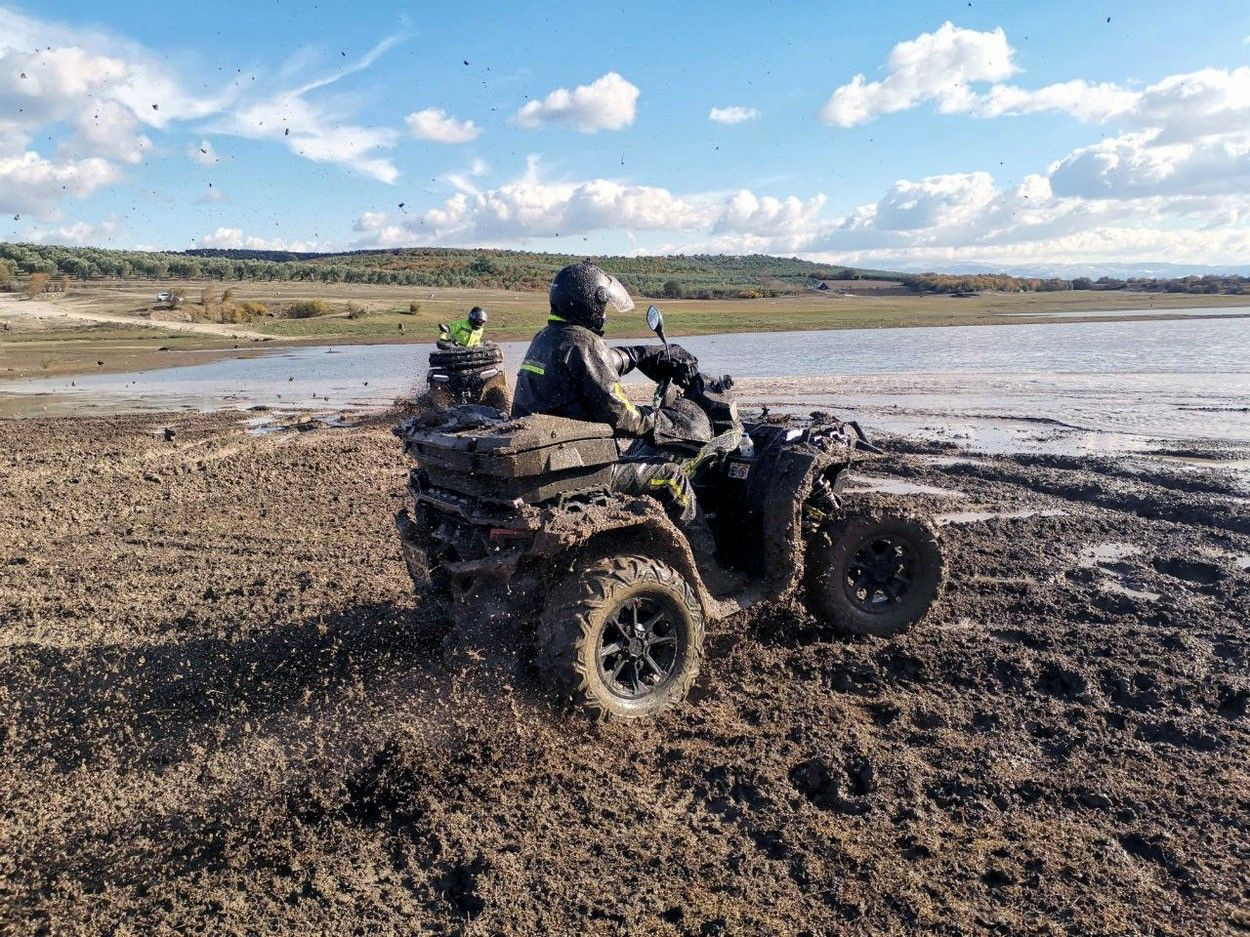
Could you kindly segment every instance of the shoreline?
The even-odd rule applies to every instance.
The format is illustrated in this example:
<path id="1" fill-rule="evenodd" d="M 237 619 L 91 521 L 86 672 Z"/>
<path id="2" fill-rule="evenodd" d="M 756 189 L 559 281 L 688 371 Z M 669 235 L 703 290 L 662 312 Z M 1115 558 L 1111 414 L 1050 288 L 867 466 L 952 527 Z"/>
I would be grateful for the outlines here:
<path id="1" fill-rule="evenodd" d="M 437 325 L 471 302 L 495 309 L 487 335 L 498 342 L 529 340 L 546 322 L 540 294 L 448 290 L 436 300 L 422 302 L 423 312 L 411 316 L 394 310 L 400 293 L 396 288 L 358 287 L 335 294 L 342 298 L 356 298 L 372 309 L 357 321 L 340 314 L 301 320 L 271 319 L 237 326 L 165 321 L 118 313 L 134 304 L 115 300 L 112 293 L 134 294 L 136 286 L 87 286 L 55 299 L 42 299 L 32 315 L 26 301 L 8 300 L 0 303 L 0 364 L 0 390 L 7 380 L 99 373 L 138 372 L 283 348 L 392 344 L 432 345 Z M 755 332 L 818 332 L 863 329 L 1130 322 L 1250 316 L 1250 296 L 1079 292 L 981 295 L 966 298 L 941 296 L 879 297 L 785 297 L 774 300 L 661 300 L 673 338 Z M 610 322 L 608 341 L 651 337 L 640 318 L 631 315 Z M 247 292 L 267 299 L 300 295 L 297 289 L 258 286 Z M 1181 313 L 1193 309 L 1211 310 L 1210 317 Z M 141 284 L 145 291 L 161 284 Z"/>

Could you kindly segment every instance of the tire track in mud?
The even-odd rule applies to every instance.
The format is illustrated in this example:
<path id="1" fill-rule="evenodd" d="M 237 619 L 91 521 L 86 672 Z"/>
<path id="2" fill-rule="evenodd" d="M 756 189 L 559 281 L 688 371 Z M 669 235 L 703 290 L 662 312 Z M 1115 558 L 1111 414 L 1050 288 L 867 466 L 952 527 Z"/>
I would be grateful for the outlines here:
<path id="1" fill-rule="evenodd" d="M 1131 514 L 1146 519 L 1161 519 L 1180 524 L 1203 526 L 1240 534 L 1250 534 L 1250 515 L 1246 510 L 1247 495 L 1238 481 L 1216 478 L 1193 480 L 1167 472 L 1099 470 L 1097 461 L 1090 470 L 1074 471 L 1069 460 L 1024 456 L 996 457 L 992 461 L 960 462 L 950 465 L 946 472 L 958 478 L 972 478 L 1017 487 L 1070 502 Z"/>
<path id="2" fill-rule="evenodd" d="M 1250 536 L 1202 523 L 1104 507 L 1085 492 L 1139 484 L 1118 460 L 1032 466 L 1004 457 L 937 460 L 898 452 L 866 468 L 869 475 L 962 492 L 964 498 L 895 494 L 910 510 L 969 511 L 977 518 L 941 527 L 952 574 L 944 602 L 921 628 L 892 642 L 837 638 L 794 607 L 765 608 L 717 626 L 689 705 L 649 726 L 590 728 L 550 708 L 535 677 L 503 659 L 443 658 L 436 626 L 416 613 L 389 523 L 405 467 L 383 426 L 288 435 L 280 447 L 238 433 L 234 417 L 180 417 L 178 440 L 218 436 L 239 451 L 159 485 L 142 483 L 139 456 L 170 451 L 143 420 L 0 422 L 0 454 L 26 447 L 0 483 L 18 498 L 0 533 L 0 584 L 0 930 L 133 931 L 335 932 L 878 933 L 883 931 L 1012 932 L 1226 932 L 1250 923 L 1250 774 L 1250 646 L 1244 621 Z M 1088 547 L 1124 542 L 1133 552 L 1083 560 Z M 1177 493 L 1195 507 L 1228 500 L 1215 490 Z M 1117 593 L 1107 584 L 1126 580 L 1160 597 Z M 524 630 L 496 650 L 525 656 Z M 1222 475 L 1200 471 L 1193 478 L 1216 490 Z M 1141 481 L 1144 498 L 1167 487 Z"/>

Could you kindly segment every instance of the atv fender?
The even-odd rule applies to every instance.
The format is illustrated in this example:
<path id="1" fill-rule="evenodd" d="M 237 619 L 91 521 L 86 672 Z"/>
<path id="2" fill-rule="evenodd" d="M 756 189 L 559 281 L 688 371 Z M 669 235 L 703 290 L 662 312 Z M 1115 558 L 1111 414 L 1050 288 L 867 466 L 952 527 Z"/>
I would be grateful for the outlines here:
<path id="1" fill-rule="evenodd" d="M 841 462 L 828 453 L 814 447 L 786 449 L 779 453 L 770 473 L 760 476 L 760 483 L 768 485 L 762 498 L 765 559 L 769 591 L 780 599 L 795 593 L 803 581 L 805 556 L 805 539 L 802 528 L 803 506 L 810 496 L 816 479 Z"/>
<path id="2" fill-rule="evenodd" d="M 722 606 L 709 593 L 698 570 L 688 541 L 654 500 L 647 498 L 618 498 L 610 506 L 592 507 L 571 517 L 564 513 L 553 515 L 535 536 L 532 553 L 546 559 L 548 568 L 564 572 L 573 572 L 577 566 L 592 563 L 601 558 L 614 555 L 637 554 L 662 561 L 677 570 L 693 589 L 708 619 L 724 617 Z"/>

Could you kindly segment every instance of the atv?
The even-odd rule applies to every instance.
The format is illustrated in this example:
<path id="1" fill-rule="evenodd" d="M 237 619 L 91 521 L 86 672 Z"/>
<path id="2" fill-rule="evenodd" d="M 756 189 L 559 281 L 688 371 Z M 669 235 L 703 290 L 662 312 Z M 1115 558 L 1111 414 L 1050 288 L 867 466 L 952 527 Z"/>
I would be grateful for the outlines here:
<path id="1" fill-rule="evenodd" d="M 482 643 L 513 649 L 532 640 L 542 675 L 562 698 L 596 717 L 630 720 L 653 716 L 681 702 L 697 678 L 707 628 L 759 603 L 797 601 L 821 623 L 851 634 L 887 637 L 899 634 L 927 614 L 942 585 L 943 560 L 933 528 L 921 520 L 891 511 L 851 509 L 843 490 L 855 462 L 883 455 L 857 424 L 822 415 L 804 421 L 742 420 L 729 377 L 714 379 L 696 371 L 679 386 L 660 386 L 655 397 L 667 416 L 655 439 L 685 465 L 715 541 L 715 556 L 699 556 L 655 500 L 611 491 L 613 465 L 622 457 L 609 425 L 538 415 L 512 420 L 487 407 L 459 406 L 437 417 L 415 416 L 394 429 L 416 464 L 408 478 L 409 503 L 395 518 L 406 564 L 419 593 L 440 602 L 458 629 L 474 630 Z M 663 339 L 662 315 L 652 306 L 648 321 Z"/>
<path id="2" fill-rule="evenodd" d="M 505 413 L 511 408 L 511 398 L 503 368 L 503 354 L 500 347 L 489 341 L 471 348 L 460 347 L 450 342 L 440 341 L 435 350 L 430 353 L 425 393 L 419 402 L 422 410 L 442 411 L 456 406 L 476 404 L 488 406 Z"/>

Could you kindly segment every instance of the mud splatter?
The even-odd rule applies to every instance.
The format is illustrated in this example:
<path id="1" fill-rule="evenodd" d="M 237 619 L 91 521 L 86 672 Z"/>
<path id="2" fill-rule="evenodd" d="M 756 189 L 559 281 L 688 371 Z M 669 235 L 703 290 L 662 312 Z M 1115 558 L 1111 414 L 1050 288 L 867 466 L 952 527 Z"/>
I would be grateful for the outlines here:
<path id="1" fill-rule="evenodd" d="M 153 436 L 153 418 L 0 422 L 0 913 L 0 932 L 556 932 L 681 934 L 910 931 L 1111 933 L 1216 933 L 1250 927 L 1250 702 L 1246 494 L 1226 472 L 1147 470 L 1115 459 L 930 458 L 901 439 L 873 476 L 967 496 L 893 494 L 937 512 L 986 507 L 998 514 L 942 527 L 952 575 L 943 604 L 918 631 L 890 642 L 831 636 L 791 608 L 768 608 L 720 627 L 689 705 L 657 723 L 632 729 L 592 728 L 552 710 L 530 676 L 455 665 L 439 650 L 443 626 L 412 597 L 391 525 L 407 466 L 383 418 L 332 432 L 249 434 L 239 413 L 205 417 L 160 415 L 175 437 Z M 517 621 L 501 647 L 524 656 L 527 624 Z M 1116 557 L 1085 555 L 1106 542 L 1132 546 Z M 1151 600 L 1106 588 L 1117 581 L 1158 596 Z"/>

